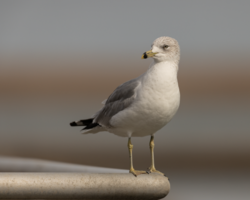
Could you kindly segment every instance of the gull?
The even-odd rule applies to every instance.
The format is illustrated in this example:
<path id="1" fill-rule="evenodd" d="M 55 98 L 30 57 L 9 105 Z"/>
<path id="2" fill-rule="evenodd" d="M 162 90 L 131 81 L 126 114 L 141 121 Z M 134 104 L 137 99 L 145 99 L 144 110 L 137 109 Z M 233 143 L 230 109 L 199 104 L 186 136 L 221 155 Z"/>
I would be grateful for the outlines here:
<path id="1" fill-rule="evenodd" d="M 151 46 L 151 50 L 147 51 L 142 55 L 142 59 L 153 58 L 153 62 L 147 71 L 143 74 L 136 78 L 126 82 L 116 88 L 114 91 L 103 104 L 105 105 L 91 118 L 75 121 L 70 123 L 71 126 L 86 126 L 82 129 L 85 134 L 106 131 L 122 137 L 128 137 L 128 145 L 130 161 L 130 168 L 129 172 L 136 176 L 147 173 L 156 172 L 165 175 L 155 168 L 154 155 L 154 133 L 165 126 L 173 117 L 179 108 L 180 100 L 180 93 L 178 83 L 177 75 L 179 67 L 178 67 L 180 56 L 180 49 L 177 41 L 173 38 L 164 36 L 156 39 Z M 151 154 L 151 165 L 147 171 L 138 171 L 134 169 L 132 154 L 133 146 L 131 142 L 131 137 L 142 137 L 145 136 L 151 136 L 149 145 Z"/>

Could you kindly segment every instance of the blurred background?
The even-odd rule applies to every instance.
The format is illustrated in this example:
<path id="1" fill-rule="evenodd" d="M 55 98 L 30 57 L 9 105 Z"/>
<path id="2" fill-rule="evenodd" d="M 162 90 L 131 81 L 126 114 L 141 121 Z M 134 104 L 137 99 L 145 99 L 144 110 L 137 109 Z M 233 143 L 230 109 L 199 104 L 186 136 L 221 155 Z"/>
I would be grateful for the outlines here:
<path id="1" fill-rule="evenodd" d="M 126 169 L 130 168 L 127 147 L 127 139 L 103 132 L 96 135 L 80 135 L 80 128 L 71 128 L 68 122 L 89 117 L 102 107 L 101 103 L 119 84 L 136 77 L 145 72 L 152 60 L 141 60 L 142 53 L 148 50 L 155 39 L 161 36 L 171 36 L 178 40 L 181 48 L 181 58 L 178 78 L 181 92 L 181 105 L 177 114 L 171 122 L 156 134 L 155 141 L 156 168 L 169 176 L 172 189 L 167 199 L 172 200 L 249 199 L 250 173 L 250 108 L 249 104 L 250 100 L 250 50 L 249 1 L 216 0 L 206 1 L 191 0 L 183 1 L 150 1 L 146 0 L 108 1 L 55 0 L 51 1 L 33 0 L 2 0 L 0 4 L 0 155 L 43 159 L 88 165 Z M 134 150 L 134 164 L 136 169 L 146 169 L 150 164 L 149 137 L 133 138 Z"/>

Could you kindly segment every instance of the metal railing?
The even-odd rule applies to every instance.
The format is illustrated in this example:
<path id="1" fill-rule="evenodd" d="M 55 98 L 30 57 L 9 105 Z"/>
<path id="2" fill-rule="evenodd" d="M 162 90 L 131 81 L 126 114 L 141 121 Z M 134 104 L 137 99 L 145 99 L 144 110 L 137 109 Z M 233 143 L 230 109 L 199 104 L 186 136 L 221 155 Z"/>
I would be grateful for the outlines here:
<path id="1" fill-rule="evenodd" d="M 37 160 L 27 159 L 17 159 L 0 157 L 0 171 L 6 171 L 0 173 L 0 199 L 110 199 L 108 200 L 115 199 L 160 199 L 166 196 L 171 188 L 167 177 L 157 174 L 142 175 L 135 177 L 126 170 L 120 170 L 94 167 L 84 166 Z M 30 171 L 36 171 L 36 173 L 27 172 L 27 167 L 30 167 Z M 6 172 L 9 167 L 11 169 L 12 173 Z M 25 171 L 25 168 L 26 172 L 19 173 L 12 171 Z M 46 172 L 46 169 L 51 172 Z M 14 167 L 13 164 L 17 164 Z M 38 172 L 39 170 L 44 172 Z M 63 171 L 67 173 L 62 173 Z"/>

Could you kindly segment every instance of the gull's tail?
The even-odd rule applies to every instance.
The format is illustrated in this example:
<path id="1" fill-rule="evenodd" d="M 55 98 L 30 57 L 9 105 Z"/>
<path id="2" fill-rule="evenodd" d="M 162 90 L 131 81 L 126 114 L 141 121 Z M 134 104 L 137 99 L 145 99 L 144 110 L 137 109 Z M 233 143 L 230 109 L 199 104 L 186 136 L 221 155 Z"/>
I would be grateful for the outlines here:
<path id="1" fill-rule="evenodd" d="M 81 130 L 86 130 L 96 128 L 94 127 L 98 127 L 101 126 L 97 123 L 93 123 L 93 118 L 91 118 L 89 119 L 81 120 L 72 122 L 71 121 L 70 126 L 86 126 Z"/>

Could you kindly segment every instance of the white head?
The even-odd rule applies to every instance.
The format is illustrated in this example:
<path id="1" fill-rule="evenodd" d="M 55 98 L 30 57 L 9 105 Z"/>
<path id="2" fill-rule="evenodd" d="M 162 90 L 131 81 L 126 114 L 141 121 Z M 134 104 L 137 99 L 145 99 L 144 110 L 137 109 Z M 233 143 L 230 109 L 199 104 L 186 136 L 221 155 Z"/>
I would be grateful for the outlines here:
<path id="1" fill-rule="evenodd" d="M 142 57 L 142 59 L 146 59 L 148 57 L 152 57 L 155 61 L 156 62 L 169 61 L 173 61 L 177 64 L 179 63 L 180 55 L 180 49 L 177 41 L 174 39 L 170 37 L 163 36 L 158 38 L 153 42 L 151 50 L 144 53 Z"/>

